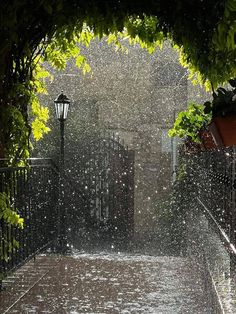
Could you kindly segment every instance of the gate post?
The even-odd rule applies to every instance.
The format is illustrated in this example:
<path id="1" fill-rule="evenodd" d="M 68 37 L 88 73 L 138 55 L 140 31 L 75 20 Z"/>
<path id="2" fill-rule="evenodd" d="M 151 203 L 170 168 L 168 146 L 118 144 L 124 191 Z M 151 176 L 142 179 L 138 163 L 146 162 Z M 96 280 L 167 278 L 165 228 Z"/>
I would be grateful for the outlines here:
<path id="1" fill-rule="evenodd" d="M 68 249 L 67 244 L 67 228 L 68 228 L 67 224 L 68 220 L 67 216 L 67 212 L 65 204 L 65 197 L 64 192 L 65 194 L 64 188 L 65 182 L 64 173 L 64 169 L 61 169 L 59 175 L 59 197 L 58 224 L 58 249 L 59 253 L 66 253 Z"/>
<path id="2" fill-rule="evenodd" d="M 135 156 L 134 151 L 130 150 L 131 151 L 127 151 L 127 166 L 126 164 L 127 172 L 127 199 L 128 221 L 127 225 L 129 229 L 128 231 L 128 235 L 130 239 L 133 239 L 134 231 L 134 160 Z"/>

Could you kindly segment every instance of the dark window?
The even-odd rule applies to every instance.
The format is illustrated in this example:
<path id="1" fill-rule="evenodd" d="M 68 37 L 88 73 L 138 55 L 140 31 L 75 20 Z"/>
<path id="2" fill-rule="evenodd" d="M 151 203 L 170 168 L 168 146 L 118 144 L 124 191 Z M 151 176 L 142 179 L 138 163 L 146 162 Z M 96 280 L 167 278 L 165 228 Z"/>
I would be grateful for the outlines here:
<path id="1" fill-rule="evenodd" d="M 159 61 L 154 65 L 153 66 L 152 79 L 154 82 L 156 86 L 167 86 L 186 85 L 187 83 L 187 71 L 180 64 L 173 62 L 159 62 Z"/>

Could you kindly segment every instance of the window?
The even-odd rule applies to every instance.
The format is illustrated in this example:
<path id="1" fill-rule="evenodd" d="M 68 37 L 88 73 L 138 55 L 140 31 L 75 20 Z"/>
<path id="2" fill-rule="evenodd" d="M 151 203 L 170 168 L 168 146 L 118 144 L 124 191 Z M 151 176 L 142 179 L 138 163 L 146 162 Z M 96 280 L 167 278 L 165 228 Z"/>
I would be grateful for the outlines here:
<path id="1" fill-rule="evenodd" d="M 171 139 L 168 135 L 168 129 L 162 129 L 161 132 L 161 151 L 164 153 L 171 153 L 172 151 L 172 137 Z"/>

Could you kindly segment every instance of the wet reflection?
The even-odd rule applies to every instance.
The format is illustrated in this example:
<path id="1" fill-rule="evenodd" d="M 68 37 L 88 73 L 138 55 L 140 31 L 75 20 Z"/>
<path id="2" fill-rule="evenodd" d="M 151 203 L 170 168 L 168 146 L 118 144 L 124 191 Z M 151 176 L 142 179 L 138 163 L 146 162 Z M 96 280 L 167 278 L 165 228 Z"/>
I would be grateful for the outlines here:
<path id="1" fill-rule="evenodd" d="M 67 256 L 60 259 L 54 256 L 40 257 L 36 260 L 36 264 L 30 264 L 22 268 L 23 273 L 16 275 L 16 279 L 6 285 L 6 291 L 2 293 L 0 301 L 2 314 L 12 304 L 14 304 L 7 313 L 69 313 L 73 314 L 82 313 L 121 313 L 125 314 L 132 313 L 161 313 L 165 314 L 188 313 L 211 313 L 206 300 L 203 287 L 198 273 L 191 269 L 187 259 L 182 257 L 163 257 L 117 253 L 102 253 L 98 254 L 78 253 L 74 252 L 73 256 Z M 32 269 L 38 269 L 38 278 L 31 279 L 31 273 Z M 11 301 L 5 302 L 9 295 L 11 290 Z M 20 286 L 23 292 L 19 293 Z M 20 275 L 22 279 L 19 284 Z"/>

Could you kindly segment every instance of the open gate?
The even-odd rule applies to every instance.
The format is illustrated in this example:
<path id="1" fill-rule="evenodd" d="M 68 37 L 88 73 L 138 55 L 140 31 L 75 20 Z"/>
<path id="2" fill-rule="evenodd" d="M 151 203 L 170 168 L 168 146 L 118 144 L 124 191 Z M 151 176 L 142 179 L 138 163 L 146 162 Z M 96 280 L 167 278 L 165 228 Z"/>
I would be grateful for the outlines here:
<path id="1" fill-rule="evenodd" d="M 71 204 L 69 210 L 71 237 L 73 242 L 75 235 L 79 236 L 76 241 L 84 236 L 94 239 L 94 237 L 111 239 L 115 240 L 130 239 L 133 233 L 134 203 L 134 153 L 123 145 L 113 137 L 109 137 L 91 137 L 81 140 L 77 147 L 78 149 L 71 158 L 73 167 L 67 175 L 68 181 L 66 194 L 68 199 L 67 204 Z M 73 189 L 73 197 L 70 196 Z"/>

